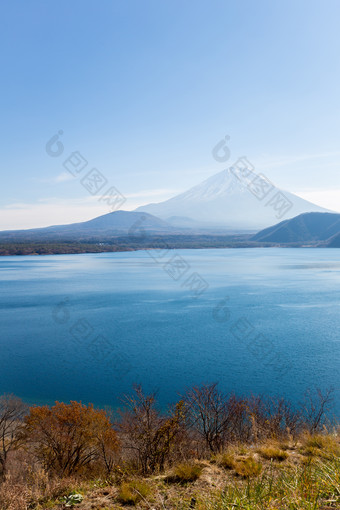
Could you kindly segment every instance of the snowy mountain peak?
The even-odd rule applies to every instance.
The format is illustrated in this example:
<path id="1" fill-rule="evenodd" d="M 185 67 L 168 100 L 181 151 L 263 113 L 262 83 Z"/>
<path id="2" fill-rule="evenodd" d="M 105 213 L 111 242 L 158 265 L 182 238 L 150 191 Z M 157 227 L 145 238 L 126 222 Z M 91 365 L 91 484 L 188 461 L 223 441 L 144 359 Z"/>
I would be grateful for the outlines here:
<path id="1" fill-rule="evenodd" d="M 203 200 L 225 195 L 243 192 L 247 189 L 245 184 L 240 181 L 235 175 L 232 170 L 228 168 L 216 174 L 185 192 L 178 196 L 177 198 L 181 197 L 185 199 L 201 199 Z"/>
<path id="2" fill-rule="evenodd" d="M 256 174 L 251 168 L 236 166 L 223 170 L 185 192 L 158 204 L 150 204 L 140 207 L 136 211 L 149 213 L 165 220 L 172 219 L 171 224 L 176 226 L 175 217 L 185 218 L 188 223 L 193 222 L 197 226 L 208 228 L 222 227 L 231 231 L 252 231 L 262 229 L 275 224 L 280 220 L 290 218 L 306 212 L 330 212 L 325 209 L 309 202 L 291 193 L 280 190 L 263 176 Z"/>

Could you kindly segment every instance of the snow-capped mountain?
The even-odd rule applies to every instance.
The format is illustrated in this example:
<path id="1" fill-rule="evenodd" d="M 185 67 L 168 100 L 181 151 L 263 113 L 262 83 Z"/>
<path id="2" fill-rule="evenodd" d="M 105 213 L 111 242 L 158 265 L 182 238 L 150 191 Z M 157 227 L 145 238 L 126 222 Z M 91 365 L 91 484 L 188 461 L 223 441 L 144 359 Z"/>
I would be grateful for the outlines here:
<path id="1" fill-rule="evenodd" d="M 214 175 L 200 184 L 179 195 L 160 203 L 154 203 L 139 207 L 136 211 L 149 213 L 163 219 L 176 226 L 215 228 L 219 227 L 233 231 L 254 231 L 276 224 L 279 220 L 288 219 L 306 212 L 330 212 L 291 193 L 280 190 L 271 184 L 265 177 L 258 175 L 251 171 L 241 171 L 237 168 L 232 167 Z"/>

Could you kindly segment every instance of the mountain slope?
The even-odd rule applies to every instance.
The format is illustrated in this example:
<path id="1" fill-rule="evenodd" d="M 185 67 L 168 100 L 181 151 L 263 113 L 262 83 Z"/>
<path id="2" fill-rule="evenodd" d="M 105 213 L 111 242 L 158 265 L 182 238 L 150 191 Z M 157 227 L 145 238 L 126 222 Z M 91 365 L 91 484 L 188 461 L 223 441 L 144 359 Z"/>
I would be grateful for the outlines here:
<path id="1" fill-rule="evenodd" d="M 0 232 L 0 241 L 38 241 L 66 239 L 76 240 L 97 239 L 108 237 L 114 235 L 128 235 L 131 229 L 136 225 L 137 228 L 143 228 L 145 232 L 156 234 L 165 234 L 174 232 L 176 230 L 164 221 L 147 213 L 143 213 L 127 211 L 115 211 L 85 222 L 66 225 L 62 225 L 36 229 Z"/>
<path id="2" fill-rule="evenodd" d="M 297 243 L 325 241 L 340 233 L 340 214 L 326 213 L 305 213 L 292 219 L 286 220 L 278 224 L 259 232 L 251 238 L 253 241 L 275 243 Z M 336 244 L 336 237 L 333 242 Z"/>
<path id="3" fill-rule="evenodd" d="M 340 231 L 339 233 L 332 237 L 329 241 L 327 246 L 331 248 L 340 248 Z"/>
<path id="4" fill-rule="evenodd" d="M 232 231 L 255 231 L 277 223 L 280 218 L 279 213 L 270 202 L 280 190 L 273 188 L 267 196 L 260 200 L 251 192 L 247 184 L 258 176 L 251 172 L 251 179 L 246 182 L 239 180 L 231 169 L 226 169 L 185 192 L 161 203 L 150 204 L 136 208 L 137 212 L 147 212 L 165 220 L 170 219 L 172 225 L 181 225 L 173 219 L 177 217 L 185 218 L 188 225 L 192 222 L 201 227 L 223 227 Z M 291 205 L 286 214 L 281 217 L 291 218 L 305 212 L 326 212 L 326 210 L 299 197 L 289 192 L 282 192 Z"/>

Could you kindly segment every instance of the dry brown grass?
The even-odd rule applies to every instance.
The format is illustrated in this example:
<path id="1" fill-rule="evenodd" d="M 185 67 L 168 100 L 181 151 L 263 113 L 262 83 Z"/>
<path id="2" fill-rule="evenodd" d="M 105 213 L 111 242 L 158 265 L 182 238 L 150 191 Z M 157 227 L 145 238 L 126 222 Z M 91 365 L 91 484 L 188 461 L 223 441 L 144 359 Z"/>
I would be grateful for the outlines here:
<path id="1" fill-rule="evenodd" d="M 327 459 L 330 459 L 334 457 L 340 457 L 340 445 L 339 436 L 332 434 L 315 434 L 313 435 L 307 434 L 302 437 L 299 452 L 303 455 L 313 458 L 314 457 L 319 457 Z"/>
<path id="2" fill-rule="evenodd" d="M 120 487 L 117 500 L 124 505 L 130 505 L 135 506 L 141 501 L 146 501 L 151 491 L 150 487 L 145 481 L 141 480 L 135 480 L 128 482 L 123 482 Z"/>
<path id="3" fill-rule="evenodd" d="M 46 508 L 48 503 L 52 509 L 60 498 L 72 492 L 77 485 L 77 481 L 73 478 L 61 479 L 55 478 L 49 479 L 44 471 L 41 470 L 31 474 L 26 481 L 18 482 L 13 482 L 10 476 L 0 485 L 0 510 L 25 510 L 31 508 Z"/>
<path id="4" fill-rule="evenodd" d="M 180 483 L 184 484 L 193 482 L 197 480 L 200 476 L 204 467 L 201 464 L 193 462 L 183 462 L 176 465 L 172 470 L 171 475 L 167 477 L 167 481 L 176 483 Z"/>
<path id="5" fill-rule="evenodd" d="M 285 451 L 277 447 L 273 446 L 262 446 L 257 450 L 263 459 L 270 460 L 284 461 L 288 458 L 289 454 Z"/>
<path id="6" fill-rule="evenodd" d="M 217 464 L 227 470 L 233 469 L 235 463 L 235 459 L 233 454 L 229 452 L 225 452 L 217 456 L 215 460 L 216 460 Z"/>
<path id="7" fill-rule="evenodd" d="M 246 478 L 257 476 L 261 473 L 262 469 L 262 464 L 255 460 L 255 458 L 251 456 L 241 459 L 235 461 L 233 468 L 236 474 L 241 477 Z"/>
<path id="8" fill-rule="evenodd" d="M 119 510 L 130 506 L 142 510 L 188 510 L 194 498 L 196 510 L 229 510 L 236 508 L 251 510 L 268 510 L 290 508 L 294 510 L 320 510 L 327 507 L 331 509 L 340 508 L 340 455 L 336 455 L 340 439 L 332 434 L 303 435 L 293 449 L 282 450 L 281 443 L 271 440 L 256 447 L 239 444 L 229 447 L 226 451 L 210 460 L 183 462 L 166 469 L 165 474 L 149 475 L 146 479 L 126 471 L 123 462 L 118 476 L 113 475 L 108 479 L 93 472 L 93 479 L 68 478 L 64 479 L 53 478 L 40 468 L 30 469 L 26 466 L 20 473 L 18 461 L 13 465 L 16 476 L 10 474 L 5 482 L 0 485 L 0 510 L 64 510 L 60 500 L 74 491 L 84 495 L 84 501 L 74 508 L 81 510 Z M 279 460 L 277 452 L 288 454 L 287 461 Z M 307 452 L 313 451 L 313 457 Z"/>

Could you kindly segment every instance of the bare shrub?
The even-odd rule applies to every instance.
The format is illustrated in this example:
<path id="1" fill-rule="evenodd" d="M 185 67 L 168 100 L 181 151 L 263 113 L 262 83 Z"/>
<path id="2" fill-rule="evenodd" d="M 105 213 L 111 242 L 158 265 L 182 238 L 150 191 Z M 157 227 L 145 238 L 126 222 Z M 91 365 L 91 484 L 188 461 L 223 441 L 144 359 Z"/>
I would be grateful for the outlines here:
<path id="1" fill-rule="evenodd" d="M 245 418 L 246 406 L 244 400 L 238 399 L 235 395 L 227 396 L 218 390 L 217 383 L 209 385 L 204 385 L 200 387 L 194 387 L 186 393 L 185 397 L 187 426 L 196 431 L 203 440 L 208 450 L 215 453 L 221 450 L 225 444 L 232 441 L 239 440 L 244 436 L 248 436 L 247 427 L 245 427 Z"/>
<path id="2" fill-rule="evenodd" d="M 17 447 L 18 443 L 18 432 L 22 424 L 22 420 L 27 412 L 27 407 L 21 399 L 12 395 L 4 395 L 0 397 L 0 476 L 5 476 L 8 458 L 9 453 Z"/>
<path id="3" fill-rule="evenodd" d="M 315 391 L 309 390 L 306 392 L 304 401 L 302 405 L 304 422 L 304 425 L 310 434 L 313 434 L 320 431 L 325 427 L 328 418 L 327 414 L 329 413 L 333 398 L 334 389 L 332 387 L 324 392 L 319 389 Z"/>
<path id="4" fill-rule="evenodd" d="M 270 438 L 275 439 L 296 435 L 300 431 L 302 422 L 301 413 L 294 410 L 291 404 L 284 399 L 272 397 L 268 398 L 261 396 L 251 396 L 247 401 L 247 410 L 249 419 L 251 423 L 252 432 L 251 439 L 255 442 Z"/>
<path id="5" fill-rule="evenodd" d="M 174 447 L 176 441 L 181 431 L 184 417 L 184 405 L 183 401 L 178 402 L 175 407 L 171 410 L 168 416 L 162 416 L 156 406 L 156 399 L 155 394 L 145 395 L 141 386 L 135 386 L 133 395 L 125 397 L 125 403 L 128 409 L 123 413 L 119 428 L 123 441 L 123 446 L 128 450 L 133 453 L 137 460 L 138 466 L 144 474 L 155 471 L 156 469 L 163 470 L 165 462 L 169 457 Z"/>

